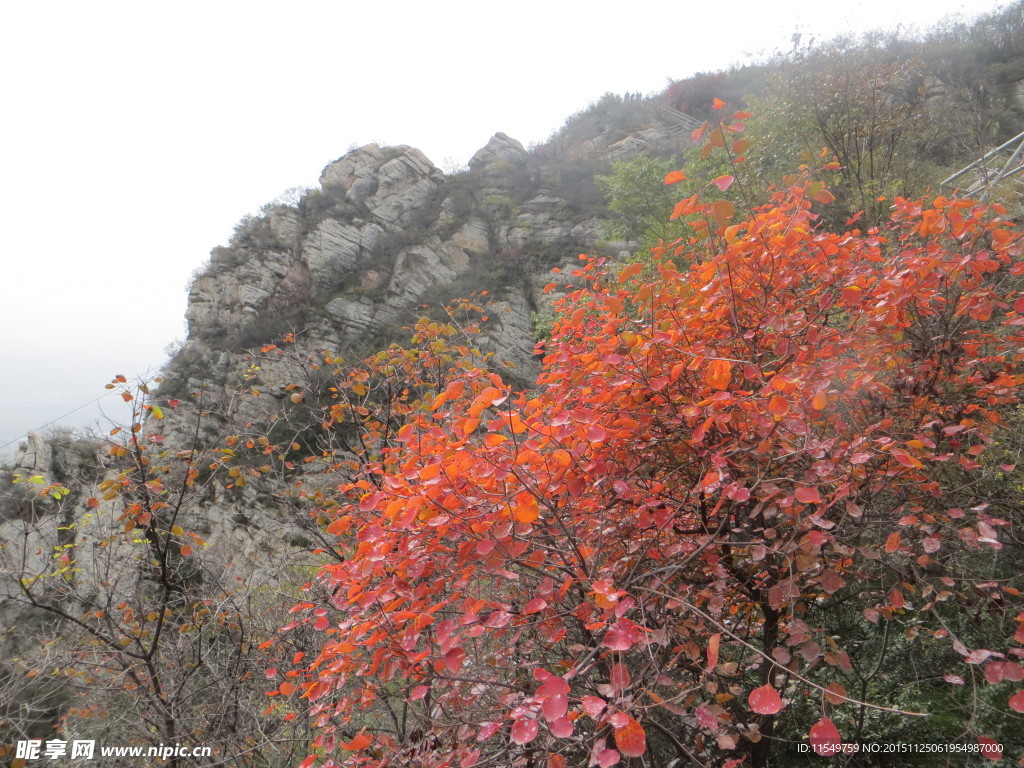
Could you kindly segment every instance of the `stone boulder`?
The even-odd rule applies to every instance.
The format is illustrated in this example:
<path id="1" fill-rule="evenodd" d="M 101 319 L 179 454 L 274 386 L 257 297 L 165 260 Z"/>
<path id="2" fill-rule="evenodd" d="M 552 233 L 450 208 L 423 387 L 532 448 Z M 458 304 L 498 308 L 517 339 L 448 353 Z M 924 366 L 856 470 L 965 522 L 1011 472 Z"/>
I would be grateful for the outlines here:
<path id="1" fill-rule="evenodd" d="M 494 135 L 483 148 L 477 151 L 469 161 L 469 167 L 471 171 L 478 171 L 501 161 L 505 161 L 514 165 L 522 165 L 529 159 L 529 155 L 520 142 L 499 131 Z"/>

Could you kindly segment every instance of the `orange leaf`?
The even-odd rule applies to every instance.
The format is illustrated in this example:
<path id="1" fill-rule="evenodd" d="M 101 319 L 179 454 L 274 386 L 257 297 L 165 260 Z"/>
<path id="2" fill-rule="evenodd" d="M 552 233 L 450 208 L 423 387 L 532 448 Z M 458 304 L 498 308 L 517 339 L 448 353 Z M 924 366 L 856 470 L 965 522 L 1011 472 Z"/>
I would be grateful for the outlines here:
<path id="1" fill-rule="evenodd" d="M 715 389 L 720 390 L 724 390 L 729 386 L 731 375 L 732 363 L 726 360 L 713 360 L 710 364 L 705 376 L 707 383 Z"/>
<path id="2" fill-rule="evenodd" d="M 643 268 L 643 262 L 634 262 L 623 269 L 620 273 L 618 279 L 619 283 L 624 283 L 632 277 L 640 273 Z"/>
<path id="3" fill-rule="evenodd" d="M 735 210 L 733 203 L 725 199 L 719 199 L 714 202 L 711 207 L 712 214 L 715 220 L 719 225 L 723 225 L 734 216 Z"/>
<path id="4" fill-rule="evenodd" d="M 892 553 L 898 551 L 900 547 L 901 539 L 901 534 L 897 531 L 890 534 L 887 538 L 885 546 L 885 553 Z"/>
<path id="5" fill-rule="evenodd" d="M 539 505 L 537 499 L 530 493 L 526 492 L 522 492 L 516 495 L 515 501 L 515 505 L 512 510 L 512 516 L 517 522 L 524 523 L 533 523 L 539 516 Z"/>
<path id="6" fill-rule="evenodd" d="M 835 199 L 834 195 L 824 188 L 813 194 L 813 199 L 823 204 L 828 204 L 834 201 Z"/>
<path id="7" fill-rule="evenodd" d="M 372 738 L 368 735 L 364 733 L 360 733 L 353 738 L 349 743 L 340 743 L 339 746 L 343 749 L 349 751 L 358 751 L 364 749 L 372 744 Z"/>
<path id="8" fill-rule="evenodd" d="M 789 412 L 790 408 L 789 402 L 784 398 L 779 395 L 774 395 L 769 399 L 768 408 L 777 421 L 783 416 Z"/>
<path id="9" fill-rule="evenodd" d="M 910 454 L 902 449 L 894 449 L 890 453 L 897 462 L 904 466 L 912 468 L 923 468 L 923 464 L 920 461 Z"/>
<path id="10" fill-rule="evenodd" d="M 621 754 L 628 757 L 640 757 L 646 752 L 646 740 L 644 728 L 633 717 L 628 717 L 627 722 L 622 726 L 614 729 L 616 743 Z"/>
<path id="11" fill-rule="evenodd" d="M 847 692 L 843 686 L 837 683 L 831 683 L 826 688 L 824 692 L 825 697 L 830 703 L 838 705 L 844 703 Z"/>
<path id="12" fill-rule="evenodd" d="M 725 102 L 716 97 L 714 97 L 712 104 L 713 108 L 717 110 L 722 108 L 725 106 Z"/>
<path id="13" fill-rule="evenodd" d="M 289 696 L 293 694 L 297 690 L 297 686 L 295 684 L 287 681 L 281 683 L 279 690 L 282 695 Z"/>
<path id="14" fill-rule="evenodd" d="M 718 663 L 720 643 L 721 633 L 715 633 L 710 637 L 706 651 L 709 671 L 713 672 Z"/>
<path id="15" fill-rule="evenodd" d="M 670 185 L 686 180 L 686 176 L 684 172 L 680 170 L 676 170 L 665 175 L 663 183 L 666 185 Z"/>

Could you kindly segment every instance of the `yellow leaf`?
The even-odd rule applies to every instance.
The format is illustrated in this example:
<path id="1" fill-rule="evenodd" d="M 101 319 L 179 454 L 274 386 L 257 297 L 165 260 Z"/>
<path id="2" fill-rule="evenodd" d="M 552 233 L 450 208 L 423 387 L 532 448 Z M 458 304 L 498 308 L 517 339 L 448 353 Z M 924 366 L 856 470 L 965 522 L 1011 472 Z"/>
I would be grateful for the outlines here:
<path id="1" fill-rule="evenodd" d="M 173 525 L 171 528 L 171 533 L 174 535 L 180 536 L 184 534 L 183 528 L 179 525 Z"/>

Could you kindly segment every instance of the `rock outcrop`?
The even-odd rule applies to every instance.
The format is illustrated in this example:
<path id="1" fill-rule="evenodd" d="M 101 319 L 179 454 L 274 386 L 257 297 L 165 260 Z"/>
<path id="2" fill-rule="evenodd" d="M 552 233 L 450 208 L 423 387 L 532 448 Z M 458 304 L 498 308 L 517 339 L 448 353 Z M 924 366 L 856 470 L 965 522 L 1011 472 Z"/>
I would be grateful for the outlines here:
<path id="1" fill-rule="evenodd" d="M 544 293 L 546 283 L 566 281 L 580 251 L 615 256 L 629 244 L 605 242 L 603 210 L 578 188 L 594 181 L 571 168 L 572 159 L 543 157 L 500 132 L 473 156 L 466 171 L 447 177 L 417 148 L 371 144 L 355 149 L 323 169 L 318 187 L 307 191 L 296 205 L 269 204 L 260 215 L 243 219 L 229 244 L 212 249 L 209 264 L 191 284 L 187 313 L 188 339 L 166 368 L 156 402 L 165 403 L 159 446 L 172 454 L 222 441 L 221 416 L 231 412 L 238 423 L 268 423 L 264 404 L 236 394 L 246 388 L 271 394 L 271 401 L 284 405 L 295 370 L 269 356 L 255 363 L 243 353 L 294 333 L 297 351 L 329 350 L 351 359 L 408 336 L 400 330 L 427 309 L 476 292 L 487 291 L 487 320 L 481 323 L 479 346 L 491 351 L 505 378 L 529 387 L 538 369 L 533 327 L 560 292 Z M 111 460 L 99 444 L 90 441 L 44 440 L 32 435 L 0 484 L 0 541 L 7 545 L 0 583 L 0 621 L 9 626 L 30 621 L 41 632 L 46 620 L 19 596 L 18 569 L 41 573 L 61 547 L 74 547 L 77 554 L 76 588 L 86 604 L 100 587 L 105 563 L 125 563 L 139 555 L 111 544 L 124 527 L 123 500 L 104 492 L 99 484 L 114 477 Z M 254 483 L 226 492 L 222 486 L 199 484 L 190 493 L 185 527 L 204 541 L 205 563 L 229 570 L 241 579 L 269 578 L 266 563 L 292 561 L 296 552 L 313 547 L 309 517 Z M 73 491 L 56 502 L 19 483 L 29 477 L 44 486 L 60 482 Z M 622 142 L 604 148 L 587 168 L 607 169 L 607 159 L 623 152 Z M 144 565 L 135 579 L 118 580 L 118 588 L 132 593 L 148 588 Z M 322 468 L 315 459 L 299 469 L 307 486 L 315 486 Z M 24 634 L 0 639 L 0 647 L 20 653 L 28 649 Z M 651 129 L 636 142 L 654 143 L 658 129 Z M 25 554 L 19 564 L 12 542 L 19 542 Z"/>

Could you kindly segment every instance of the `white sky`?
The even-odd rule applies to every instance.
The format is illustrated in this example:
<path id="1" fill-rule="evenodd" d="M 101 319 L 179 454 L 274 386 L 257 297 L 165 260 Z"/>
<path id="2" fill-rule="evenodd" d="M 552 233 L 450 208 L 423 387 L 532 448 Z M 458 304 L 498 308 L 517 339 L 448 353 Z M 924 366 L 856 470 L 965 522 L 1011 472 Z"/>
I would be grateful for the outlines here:
<path id="1" fill-rule="evenodd" d="M 843 31 L 928 25 L 952 13 L 968 17 L 1003 5 L 989 0 L 783 0 L 727 3 L 639 0 L 619 4 L 554 0 L 491 3 L 472 0 L 413 2 L 179 0 L 175 3 L 65 0 L 0 4 L 0 264 L 0 321 L 4 342 L 0 367 L 0 446 L 53 419 L 72 426 L 96 420 L 95 405 L 62 419 L 64 413 L 104 394 L 103 386 L 114 374 L 140 375 L 160 367 L 167 344 L 184 336 L 185 282 L 214 246 L 226 243 L 235 222 L 290 187 L 315 183 L 322 167 L 354 146 L 372 141 L 416 145 L 441 168 L 462 164 L 498 130 L 527 144 L 542 142 L 572 114 L 609 92 L 658 92 L 672 80 L 749 61 L 778 49 L 788 50 L 793 32 L 825 39 Z"/>

